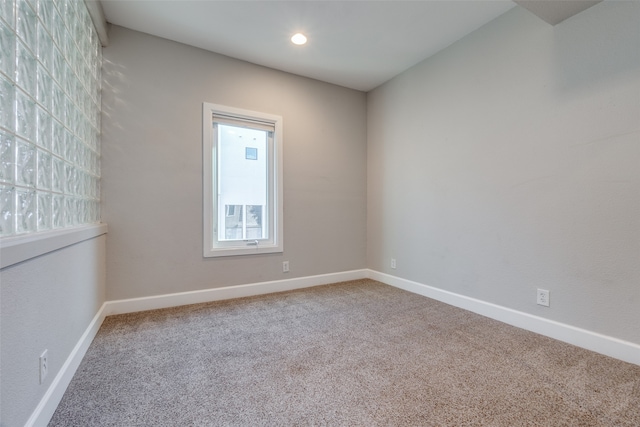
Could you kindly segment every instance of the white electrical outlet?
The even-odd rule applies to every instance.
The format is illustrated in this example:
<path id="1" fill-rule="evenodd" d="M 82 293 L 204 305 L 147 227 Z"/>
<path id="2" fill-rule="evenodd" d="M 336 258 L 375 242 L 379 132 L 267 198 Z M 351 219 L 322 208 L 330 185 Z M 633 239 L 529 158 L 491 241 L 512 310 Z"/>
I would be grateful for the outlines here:
<path id="1" fill-rule="evenodd" d="M 39 373 L 40 383 L 41 385 L 44 381 L 48 373 L 49 364 L 48 359 L 48 350 L 45 349 L 43 353 L 40 355 L 39 362 Z"/>
<path id="2" fill-rule="evenodd" d="M 392 258 L 390 263 L 390 267 L 393 269 L 396 269 L 396 259 L 394 258 Z"/>
<path id="3" fill-rule="evenodd" d="M 285 273 L 289 272 L 289 261 L 283 261 L 282 265 L 282 269 L 283 273 Z"/>
<path id="4" fill-rule="evenodd" d="M 537 289 L 537 304 L 540 305 L 548 307 L 550 306 L 550 292 L 547 290 L 541 289 Z"/>

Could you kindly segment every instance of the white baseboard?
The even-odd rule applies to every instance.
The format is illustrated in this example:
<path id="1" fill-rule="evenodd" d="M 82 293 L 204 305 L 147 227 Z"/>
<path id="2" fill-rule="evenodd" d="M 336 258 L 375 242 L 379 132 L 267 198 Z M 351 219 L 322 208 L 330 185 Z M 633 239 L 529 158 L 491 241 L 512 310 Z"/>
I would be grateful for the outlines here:
<path id="1" fill-rule="evenodd" d="M 106 303 L 105 302 L 94 317 L 66 360 L 30 417 L 24 427 L 34 427 L 47 426 L 63 396 L 74 375 L 106 316 L 104 313 Z"/>
<path id="2" fill-rule="evenodd" d="M 343 272 L 264 282 L 185 292 L 138 298 L 110 301 L 106 303 L 105 315 L 121 314 L 186 305 L 244 297 L 273 293 L 345 281 L 368 278 L 368 270 L 362 269 Z"/>
<path id="3" fill-rule="evenodd" d="M 369 269 L 368 277 L 386 284 L 437 300 L 502 322 L 605 355 L 634 364 L 640 365 L 640 345 L 544 318 L 465 296 L 387 274 Z"/>

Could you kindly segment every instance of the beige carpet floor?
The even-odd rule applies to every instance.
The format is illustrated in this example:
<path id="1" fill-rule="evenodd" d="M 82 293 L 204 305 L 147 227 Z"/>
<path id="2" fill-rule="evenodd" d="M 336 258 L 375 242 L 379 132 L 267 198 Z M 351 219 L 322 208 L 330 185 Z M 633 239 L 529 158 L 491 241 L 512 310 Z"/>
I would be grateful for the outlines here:
<path id="1" fill-rule="evenodd" d="M 361 280 L 276 294 L 108 317 L 94 340 L 51 421 L 50 426 L 507 426 L 640 426 L 640 367 L 603 356 L 370 280 Z"/>

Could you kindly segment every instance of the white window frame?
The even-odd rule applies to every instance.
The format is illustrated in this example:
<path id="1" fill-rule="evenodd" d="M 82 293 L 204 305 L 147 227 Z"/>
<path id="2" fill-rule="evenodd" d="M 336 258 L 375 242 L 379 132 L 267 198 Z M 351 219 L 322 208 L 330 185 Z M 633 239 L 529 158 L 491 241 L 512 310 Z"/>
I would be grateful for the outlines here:
<path id="1" fill-rule="evenodd" d="M 283 120 L 281 116 L 210 103 L 204 102 L 202 111 L 203 115 L 203 248 L 203 257 L 218 257 L 283 252 Z M 268 239 L 254 239 L 239 241 L 222 241 L 217 238 L 218 197 L 215 193 L 217 186 L 217 149 L 213 123 L 213 115 L 230 116 L 242 121 L 266 123 L 273 126 L 274 130 L 273 137 L 270 141 L 268 151 L 268 168 L 269 180 L 267 217 Z"/>

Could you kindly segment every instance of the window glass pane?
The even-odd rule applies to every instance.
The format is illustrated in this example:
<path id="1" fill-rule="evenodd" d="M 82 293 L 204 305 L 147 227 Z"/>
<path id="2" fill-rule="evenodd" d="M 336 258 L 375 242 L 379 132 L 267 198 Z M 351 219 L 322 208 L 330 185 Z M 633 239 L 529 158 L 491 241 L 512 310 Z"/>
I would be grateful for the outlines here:
<path id="1" fill-rule="evenodd" d="M 268 190 L 267 163 L 267 151 L 268 131 L 221 124 L 218 127 L 218 202 L 219 210 L 225 209 L 219 215 L 219 228 L 224 230 L 224 240 L 266 239 L 266 231 L 262 225 L 262 206 L 267 205 Z M 255 153 L 248 158 L 247 153 Z"/>
<path id="2" fill-rule="evenodd" d="M 225 240 L 242 240 L 243 236 L 242 235 L 243 218 L 242 205 L 225 205 L 225 215 L 221 218 L 224 222 L 223 229 L 225 230 L 224 237 Z"/>
<path id="3" fill-rule="evenodd" d="M 247 239 L 263 239 L 267 237 L 264 233 L 263 222 L 262 223 L 263 213 L 263 205 L 248 205 L 247 208 L 247 226 L 246 224 L 247 232 Z"/>

